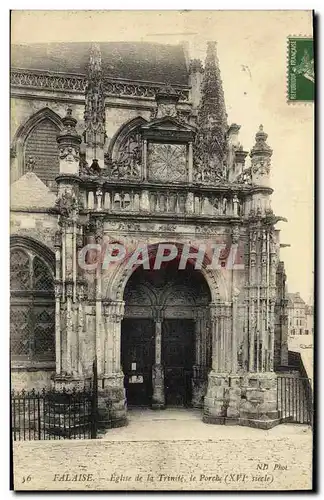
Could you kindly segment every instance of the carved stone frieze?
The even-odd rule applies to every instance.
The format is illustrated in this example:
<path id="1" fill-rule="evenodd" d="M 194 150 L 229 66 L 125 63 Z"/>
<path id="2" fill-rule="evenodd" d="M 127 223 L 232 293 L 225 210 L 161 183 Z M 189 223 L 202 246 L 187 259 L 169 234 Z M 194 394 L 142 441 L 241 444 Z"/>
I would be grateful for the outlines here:
<path id="1" fill-rule="evenodd" d="M 195 226 L 195 232 L 196 234 L 205 235 L 215 235 L 219 234 L 219 228 L 218 230 L 216 226 L 208 226 L 198 225 L 200 226 Z"/>
<path id="2" fill-rule="evenodd" d="M 165 224 L 161 225 L 158 225 L 156 229 L 159 232 L 175 232 L 177 227 L 176 225 L 170 224 Z"/>
<path id="3" fill-rule="evenodd" d="M 136 232 L 141 230 L 141 225 L 139 224 L 141 223 L 119 221 L 121 222 L 114 222 L 110 224 L 110 229 L 112 229 L 115 231 L 136 231 Z"/>

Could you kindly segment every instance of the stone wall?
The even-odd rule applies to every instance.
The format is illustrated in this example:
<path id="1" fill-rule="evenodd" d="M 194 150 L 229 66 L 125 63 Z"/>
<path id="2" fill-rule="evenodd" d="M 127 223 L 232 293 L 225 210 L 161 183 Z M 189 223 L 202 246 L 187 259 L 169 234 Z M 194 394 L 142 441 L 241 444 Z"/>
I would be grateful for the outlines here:
<path id="1" fill-rule="evenodd" d="M 44 388 L 51 388 L 51 378 L 55 372 L 54 367 L 51 369 L 12 369 L 11 374 L 11 389 L 19 391 L 23 389 L 28 390 L 35 388 L 35 390 L 40 390 Z"/>
<path id="2" fill-rule="evenodd" d="M 19 211 L 19 212 L 11 212 L 11 236 L 22 236 L 36 240 L 49 248 L 54 252 L 54 240 L 55 232 L 57 229 L 57 218 L 55 215 L 51 215 L 47 213 L 31 213 Z"/>

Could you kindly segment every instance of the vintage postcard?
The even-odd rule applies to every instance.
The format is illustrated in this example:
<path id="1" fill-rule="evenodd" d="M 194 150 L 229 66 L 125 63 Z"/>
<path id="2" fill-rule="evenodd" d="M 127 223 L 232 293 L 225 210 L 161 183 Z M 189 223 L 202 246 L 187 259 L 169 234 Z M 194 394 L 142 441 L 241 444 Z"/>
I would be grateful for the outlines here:
<path id="1" fill-rule="evenodd" d="M 43 11 L 13 11 L 11 15 L 11 70 L 10 207 L 11 217 L 10 290 L 11 425 L 14 490 L 233 491 L 313 490 L 314 379 L 313 375 L 314 133 L 315 70 L 312 11 Z"/>

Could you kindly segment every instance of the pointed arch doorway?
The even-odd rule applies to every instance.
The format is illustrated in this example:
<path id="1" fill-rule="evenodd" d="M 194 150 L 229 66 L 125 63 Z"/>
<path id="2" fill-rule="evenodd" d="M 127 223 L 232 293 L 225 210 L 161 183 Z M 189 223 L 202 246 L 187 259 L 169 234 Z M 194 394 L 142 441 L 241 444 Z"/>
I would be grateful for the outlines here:
<path id="1" fill-rule="evenodd" d="M 211 366 L 211 343 L 209 323 L 209 304 L 211 300 L 209 288 L 201 272 L 195 270 L 189 262 L 185 270 L 179 270 L 177 261 L 164 264 L 160 270 L 145 270 L 140 266 L 130 277 L 124 290 L 125 312 L 121 330 L 121 360 L 124 376 L 127 402 L 129 406 L 151 406 L 155 408 L 162 408 L 166 406 L 201 406 L 208 372 Z"/>

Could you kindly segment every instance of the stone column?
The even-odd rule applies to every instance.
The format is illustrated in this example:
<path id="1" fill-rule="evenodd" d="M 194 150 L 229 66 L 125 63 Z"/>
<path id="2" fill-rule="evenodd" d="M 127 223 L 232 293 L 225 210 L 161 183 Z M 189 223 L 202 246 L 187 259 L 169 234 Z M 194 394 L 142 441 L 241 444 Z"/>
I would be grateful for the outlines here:
<path id="1" fill-rule="evenodd" d="M 193 366 L 192 389 L 192 407 L 202 408 L 203 404 L 203 399 L 206 393 L 207 385 L 207 363 L 206 354 L 207 332 L 207 311 L 203 308 L 197 308 L 195 312 L 195 361 Z"/>
<path id="2" fill-rule="evenodd" d="M 227 316 L 225 303 L 218 302 L 210 304 L 211 325 L 212 333 L 212 369 L 208 376 L 207 392 L 204 401 L 204 410 L 203 421 L 207 423 L 224 424 L 227 412 L 229 379 L 229 374 L 225 372 L 226 366 L 226 357 L 228 354 L 225 350 L 225 333 L 227 330 L 227 322 L 225 319 Z"/>
<path id="3" fill-rule="evenodd" d="M 124 375 L 121 369 L 121 324 L 124 314 L 124 301 L 112 301 L 103 304 L 103 326 L 104 338 L 102 339 L 104 372 L 99 376 L 98 399 L 100 422 L 103 427 L 111 426 L 116 427 L 122 426 L 126 424 L 126 404 L 124 384 Z"/>
<path id="4" fill-rule="evenodd" d="M 230 320 L 232 328 L 229 337 L 231 340 L 231 358 L 228 364 L 228 368 L 231 372 L 230 377 L 228 393 L 228 403 L 226 423 L 228 425 L 238 424 L 239 422 L 241 395 L 241 378 L 238 372 L 238 348 L 236 326 L 238 295 L 233 288 L 232 299 L 233 297 L 232 312 Z"/>
<path id="5" fill-rule="evenodd" d="M 95 350 L 97 359 L 97 363 L 98 377 L 102 376 L 104 371 L 103 360 L 103 338 L 102 309 L 102 268 L 101 255 L 97 259 L 97 264 L 95 274 L 95 330 L 96 346 Z M 102 218 L 95 218 L 93 221 L 94 236 L 96 244 L 102 245 L 103 239 L 103 222 Z"/>
<path id="6" fill-rule="evenodd" d="M 185 204 L 186 213 L 190 214 L 194 213 L 195 209 L 194 202 L 194 193 L 189 191 L 186 196 L 186 206 Z"/>
<path id="7" fill-rule="evenodd" d="M 56 375 L 60 375 L 62 366 L 62 349 L 61 326 L 61 311 L 62 289 L 62 246 L 62 231 L 58 230 L 55 234 L 55 239 L 54 243 L 55 247 L 55 259 L 56 263 L 55 270 L 55 342 L 56 364 Z"/>
<path id="8" fill-rule="evenodd" d="M 148 148 L 147 139 L 144 139 L 143 142 L 143 176 L 143 180 L 147 180 L 147 152 Z"/>
<path id="9" fill-rule="evenodd" d="M 239 421 L 239 411 L 241 399 L 241 387 L 240 389 L 241 379 L 239 374 L 238 357 L 239 344 L 238 339 L 238 324 L 239 326 L 238 317 L 239 312 L 238 310 L 239 282 L 239 271 L 233 265 L 231 270 L 232 280 L 232 304 L 231 311 L 228 307 L 228 320 L 230 323 L 230 330 L 228 336 L 228 340 L 230 343 L 227 367 L 227 371 L 231 371 L 228 392 L 228 406 L 227 411 L 226 424 L 237 424 Z M 232 227 L 231 233 L 232 247 L 238 248 L 240 241 L 240 228 L 237 224 Z"/>
<path id="10" fill-rule="evenodd" d="M 188 182 L 191 183 L 192 183 L 193 179 L 193 146 L 192 142 L 189 142 L 188 145 Z"/>
<path id="11" fill-rule="evenodd" d="M 152 405 L 152 409 L 160 409 L 164 408 L 165 404 L 164 385 L 164 370 L 161 359 L 162 353 L 162 308 L 155 308 L 154 312 L 155 330 L 155 362 L 152 368 L 152 382 L 153 386 Z"/>
<path id="12" fill-rule="evenodd" d="M 241 377 L 241 398 L 239 423 L 243 425 L 268 429 L 279 423 L 277 407 L 277 375 L 272 371 L 273 347 L 273 311 L 274 305 L 271 295 L 271 275 L 269 263 L 270 258 L 268 232 L 260 223 L 252 228 L 250 233 L 249 286 L 248 311 L 249 315 L 249 359 L 248 372 Z"/>
<path id="13" fill-rule="evenodd" d="M 56 136 L 59 150 L 60 173 L 56 180 L 58 187 L 58 192 L 55 207 L 58 217 L 59 230 L 55 235 L 56 261 L 56 276 L 55 285 L 56 307 L 56 374 L 54 378 L 54 387 L 58 390 L 76 387 L 82 387 L 90 382 L 90 377 L 80 372 L 78 323 L 80 299 L 78 292 L 79 272 L 77 261 L 78 242 L 81 230 L 79 213 L 81 207 L 79 187 L 80 180 L 79 173 L 79 154 L 81 138 L 76 131 L 76 119 L 72 117 L 72 111 L 69 107 L 66 115 L 62 120 L 64 129 Z"/>

